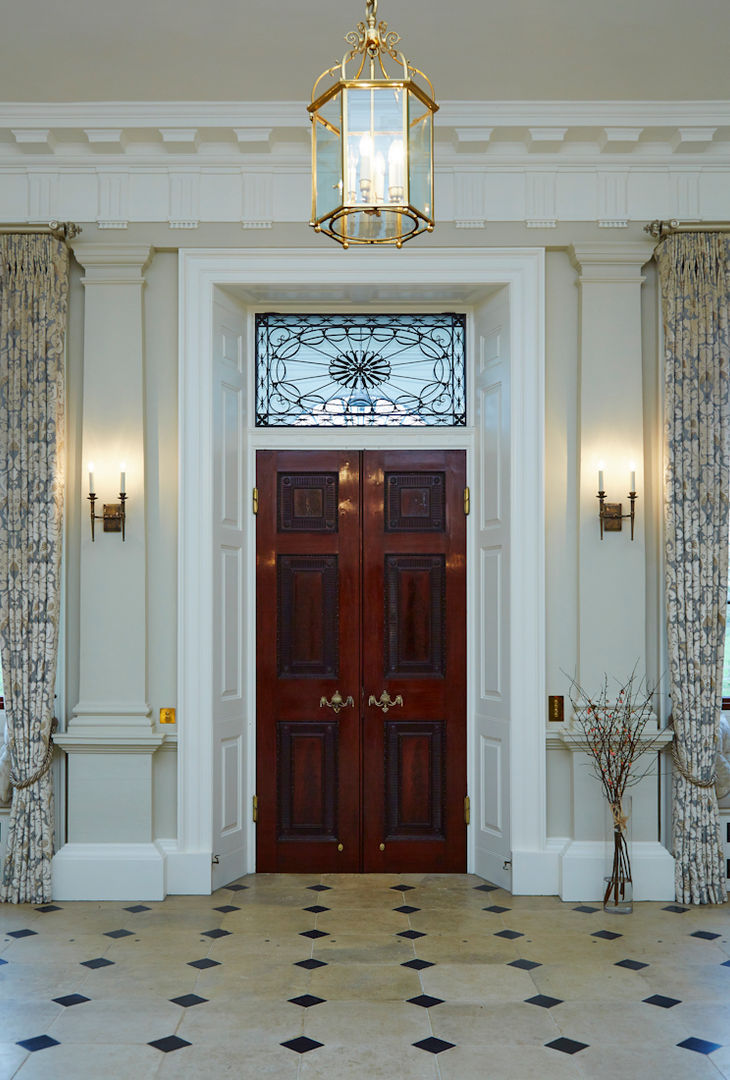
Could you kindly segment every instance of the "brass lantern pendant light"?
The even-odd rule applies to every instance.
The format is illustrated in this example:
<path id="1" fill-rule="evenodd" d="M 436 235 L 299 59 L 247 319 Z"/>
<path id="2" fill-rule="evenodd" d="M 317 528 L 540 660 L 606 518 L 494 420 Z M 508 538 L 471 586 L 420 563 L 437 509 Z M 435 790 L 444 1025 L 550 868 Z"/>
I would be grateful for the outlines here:
<path id="1" fill-rule="evenodd" d="M 323 72 L 315 83 L 309 110 L 312 122 L 312 225 L 316 231 L 326 233 L 347 248 L 351 244 L 394 244 L 398 247 L 420 232 L 433 230 L 433 117 L 438 108 L 430 80 L 395 49 L 401 38 L 383 22 L 377 23 L 377 0 L 366 0 L 366 20 L 344 38 L 351 47 L 340 63 Z M 395 74 L 389 75 L 385 65 L 390 61 Z M 329 77 L 337 81 L 323 89 Z"/>

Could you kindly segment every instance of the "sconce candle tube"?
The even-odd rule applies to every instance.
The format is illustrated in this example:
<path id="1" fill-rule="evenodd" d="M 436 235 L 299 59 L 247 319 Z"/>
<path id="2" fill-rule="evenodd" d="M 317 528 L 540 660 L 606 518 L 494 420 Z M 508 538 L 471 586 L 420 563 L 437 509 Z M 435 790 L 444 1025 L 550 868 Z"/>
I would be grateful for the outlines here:
<path id="1" fill-rule="evenodd" d="M 126 490 L 126 463 L 122 462 L 120 466 L 120 494 L 125 494 Z"/>

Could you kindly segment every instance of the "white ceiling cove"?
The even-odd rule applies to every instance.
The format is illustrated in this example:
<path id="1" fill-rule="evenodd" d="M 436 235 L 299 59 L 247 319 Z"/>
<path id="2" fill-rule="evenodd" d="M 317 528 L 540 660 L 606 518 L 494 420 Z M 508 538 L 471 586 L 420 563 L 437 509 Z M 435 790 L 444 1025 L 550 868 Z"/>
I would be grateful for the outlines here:
<path id="1" fill-rule="evenodd" d="M 279 0 L 117 0 L 66 0 L 62 6 L 43 0 L 22 0 L 4 5 L 0 38 L 0 102 L 158 101 L 305 101 L 316 76 L 342 56 L 345 36 L 365 14 L 364 0 Z M 378 15 L 400 34 L 405 55 L 432 78 L 438 99 L 452 101 L 589 101 L 726 100 L 729 95 L 730 6 L 726 0 L 519 0 L 490 5 L 480 0 L 451 0 L 437 5 L 433 0 L 380 0 Z"/>

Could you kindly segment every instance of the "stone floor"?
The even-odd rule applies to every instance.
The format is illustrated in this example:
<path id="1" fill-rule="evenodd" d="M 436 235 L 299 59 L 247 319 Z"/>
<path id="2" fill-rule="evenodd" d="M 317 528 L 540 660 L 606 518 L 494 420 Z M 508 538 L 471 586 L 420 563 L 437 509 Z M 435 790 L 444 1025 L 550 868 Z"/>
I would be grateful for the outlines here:
<path id="1" fill-rule="evenodd" d="M 171 897 L 160 903 L 69 903 L 0 908 L 3 942 L 0 975 L 0 1077 L 27 1080 L 128 1080 L 236 1077 L 260 1080 L 551 1080 L 557 1078 L 604 1080 L 699 1080 L 730 1076 L 730 921 L 726 907 L 686 908 L 674 904 L 641 903 L 627 916 L 605 915 L 598 905 L 567 904 L 552 897 L 514 897 L 471 876 L 260 876 L 249 876 L 209 897 Z"/>

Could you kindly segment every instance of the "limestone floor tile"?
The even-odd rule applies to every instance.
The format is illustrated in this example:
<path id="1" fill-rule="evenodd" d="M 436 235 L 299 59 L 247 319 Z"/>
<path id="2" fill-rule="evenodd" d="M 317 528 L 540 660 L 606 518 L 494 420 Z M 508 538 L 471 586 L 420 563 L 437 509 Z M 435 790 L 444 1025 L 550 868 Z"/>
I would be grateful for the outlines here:
<path id="1" fill-rule="evenodd" d="M 579 963 L 547 964 L 532 970 L 531 975 L 539 993 L 566 1000 L 596 1002 L 640 1002 L 653 991 L 644 974 L 645 969 L 638 973 L 612 964 L 593 964 L 583 961 Z"/>
<path id="2" fill-rule="evenodd" d="M 307 1036 L 328 1045 L 336 1044 L 343 1048 L 369 1047 L 381 1049 L 387 1045 L 389 1049 L 395 1056 L 391 1058 L 393 1065 L 398 1061 L 398 1048 L 407 1046 L 430 1035 L 428 1010 L 404 1002 L 388 1003 L 374 1001 L 358 1003 L 327 1000 L 322 1004 L 302 1011 L 306 1013 L 304 1031 Z"/>
<path id="3" fill-rule="evenodd" d="M 176 1031 L 177 1035 L 198 1046 L 202 1045 L 243 1050 L 247 1047 L 261 1053 L 267 1049 L 277 1047 L 282 1041 L 299 1036 L 302 1032 L 306 1010 L 285 1001 L 280 1002 L 259 1001 L 254 998 L 241 1000 L 234 997 L 226 1001 L 214 1000 L 180 1011 L 181 1018 Z"/>
<path id="4" fill-rule="evenodd" d="M 645 1003 L 624 1003 L 568 1001 L 549 1010 L 562 1035 L 591 1045 L 609 1048 L 617 1045 L 642 1051 L 649 1046 L 671 1046 L 692 1034 L 676 1014 L 674 1009 L 665 1009 Z"/>
<path id="5" fill-rule="evenodd" d="M 73 964 L 36 964 L 24 962 L 5 965 L 0 968 L 0 1002 L 13 1001 L 20 999 L 32 1000 L 38 997 L 49 1000 L 67 993 L 75 992 L 84 981 L 86 976 L 86 969 Z M 4 1007 L 4 1003 L 0 1008 L 0 1013 Z"/>
<path id="6" fill-rule="evenodd" d="M 344 933 L 351 931 L 368 931 L 379 934 L 396 933 L 410 928 L 409 917 L 402 913 L 388 909 L 386 900 L 380 908 L 362 909 L 351 907 L 340 910 L 334 906 L 337 901 L 333 901 L 332 910 L 316 914 L 316 928 L 333 934 Z M 310 920 L 311 925 L 305 928 L 314 928 L 315 915 L 303 912 L 304 921 Z"/>
<path id="7" fill-rule="evenodd" d="M 141 998 L 165 1001 L 173 997 L 192 992 L 196 989 L 198 972 L 186 965 L 171 967 L 165 965 L 160 967 L 154 972 L 145 971 L 141 973 L 133 969 L 122 972 L 115 972 L 113 978 L 103 979 L 104 969 L 94 975 L 85 982 L 81 981 L 65 993 L 83 993 L 94 1000 L 116 1000 Z M 54 993 L 53 997 L 61 996 Z"/>
<path id="8" fill-rule="evenodd" d="M 652 990 L 678 999 L 710 1002 L 723 999 L 730 1000 L 730 969 L 716 963 L 708 965 L 688 965 L 683 968 L 675 965 L 655 964 L 645 970 L 645 978 Z"/>
<path id="9" fill-rule="evenodd" d="M 584 1076 L 589 1080 L 659 1080 L 717 1080 L 721 1075 L 713 1059 L 714 1053 L 709 1059 L 703 1055 L 674 1046 L 666 1047 L 625 1048 L 618 1039 L 610 1050 L 603 1046 L 591 1047 L 577 1055 Z"/>
<path id="10" fill-rule="evenodd" d="M 672 1015 L 678 1020 L 691 1035 L 697 1037 L 726 1046 L 730 1046 L 730 997 L 726 997 L 722 1002 L 712 1002 L 705 1000 L 693 1003 L 686 1000 L 671 1010 Z"/>
<path id="11" fill-rule="evenodd" d="M 48 1033 L 49 1029 L 62 1011 L 62 1007 L 51 1000 L 40 996 L 34 1000 L 25 1000 L 19 999 L 4 1002 L 0 1011 L 0 1041 L 10 1043 Z"/>
<path id="12" fill-rule="evenodd" d="M 424 992 L 450 1002 L 465 1002 L 489 1004 L 521 1001 L 535 994 L 535 986 L 528 972 L 502 965 L 464 965 L 456 963 L 439 965 L 423 970 L 421 975 Z"/>
<path id="13" fill-rule="evenodd" d="M 155 1076 L 156 1080 L 230 1080 L 297 1080 L 299 1069 L 299 1055 L 286 1048 L 275 1044 L 263 1051 L 243 1046 L 230 1047 L 198 1046 L 192 1045 L 171 1053 L 161 1055 L 163 1059 Z"/>
<path id="14" fill-rule="evenodd" d="M 14 1043 L 0 1042 L 0 1079 L 7 1080 L 15 1075 L 18 1069 L 30 1052 Z"/>
<path id="15" fill-rule="evenodd" d="M 350 1001 L 361 1000 L 382 1002 L 387 1001 L 400 1001 L 421 994 L 421 984 L 417 972 L 399 966 L 359 964 L 355 965 L 329 964 L 312 972 L 311 992 L 328 1000 Z"/>
<path id="16" fill-rule="evenodd" d="M 142 1044 L 173 1034 L 180 1021 L 180 1007 L 162 998 L 144 998 L 136 995 L 133 999 L 92 999 L 83 1003 L 62 1009 L 53 1026 L 47 1033 L 64 1044 L 73 1043 L 102 1044 L 108 1043 L 127 1044 Z"/>
<path id="17" fill-rule="evenodd" d="M 363 953 L 374 947 L 379 949 L 382 958 L 390 951 L 394 962 L 401 962 L 411 959 L 415 955 L 413 945 L 410 940 L 398 937 L 390 932 L 382 934 L 368 930 L 338 932 L 327 937 L 314 940 L 312 947 L 313 955 L 329 963 L 352 952 Z M 300 938 L 304 949 L 309 943 L 308 939 Z"/>
<path id="18" fill-rule="evenodd" d="M 195 985 L 195 992 L 204 997 L 219 1000 L 251 999 L 274 1003 L 287 1001 L 291 997 L 308 992 L 310 985 L 310 973 L 292 964 L 288 964 L 283 968 L 264 969 L 257 973 L 243 976 L 234 971 L 229 971 L 226 965 L 201 971 Z"/>
<path id="19" fill-rule="evenodd" d="M 103 1045 L 73 1044 L 53 1046 L 30 1054 L 16 1075 L 23 1080 L 113 1080 L 152 1080 L 157 1074 L 162 1054 L 151 1046 L 116 1045 L 108 1043 Z"/>
<path id="20" fill-rule="evenodd" d="M 442 1080 L 534 1080 L 584 1080 L 585 1075 L 578 1060 L 581 1055 L 569 1056 L 545 1047 L 522 1046 L 518 1047 L 506 1046 L 501 1043 L 480 1047 L 455 1047 L 438 1055 L 438 1063 Z M 638 1076 L 617 1076 L 613 1080 L 639 1080 Z"/>
<path id="21" fill-rule="evenodd" d="M 553 1009 L 548 1010 L 521 1002 L 508 1004 L 480 1005 L 469 1004 L 455 1005 L 446 1002 L 429 1010 L 429 1017 L 434 1035 L 459 1046 L 480 1046 L 501 1044 L 519 1046 L 527 1044 L 541 1046 L 557 1037 L 560 1033 L 553 1017 Z"/>
<path id="22" fill-rule="evenodd" d="M 523 955 L 521 943 L 523 939 L 513 940 L 496 937 L 493 933 L 488 935 L 482 934 L 461 935 L 449 933 L 429 934 L 425 937 L 415 940 L 414 946 L 419 957 L 436 963 L 448 963 L 457 960 L 461 964 L 494 964 L 507 963 Z"/>
<path id="23" fill-rule="evenodd" d="M 397 1080 L 438 1080 L 438 1064 L 433 1055 L 411 1046 L 399 1044 L 395 1046 L 379 1044 L 372 1046 L 353 1045 L 349 1043 L 324 1046 L 303 1056 L 299 1074 L 300 1080 Z"/>

